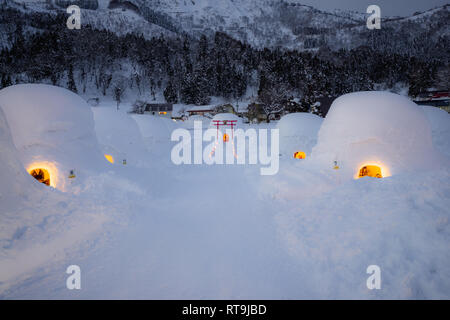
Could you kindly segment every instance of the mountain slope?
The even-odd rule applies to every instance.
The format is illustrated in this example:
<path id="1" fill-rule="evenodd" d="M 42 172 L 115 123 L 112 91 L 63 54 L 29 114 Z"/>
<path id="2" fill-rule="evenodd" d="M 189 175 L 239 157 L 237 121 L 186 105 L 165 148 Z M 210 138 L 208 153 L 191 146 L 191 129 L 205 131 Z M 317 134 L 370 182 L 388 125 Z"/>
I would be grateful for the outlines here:
<path id="1" fill-rule="evenodd" d="M 120 35 L 131 33 L 141 34 L 148 39 L 159 35 L 172 36 L 183 33 L 198 37 L 202 34 L 211 35 L 219 31 L 259 48 L 267 48 L 279 47 L 302 50 L 315 50 L 326 46 L 334 50 L 344 48 L 349 49 L 363 45 L 369 45 L 376 49 L 389 50 L 399 53 L 416 54 L 410 50 L 414 43 L 426 48 L 443 41 L 448 41 L 450 32 L 448 21 L 450 14 L 450 6 L 447 5 L 408 17 L 383 18 L 381 30 L 371 31 L 366 28 L 366 14 L 349 11 L 336 10 L 332 12 L 326 12 L 301 4 L 295 0 L 286 1 L 264 0 L 93 0 L 68 1 L 64 0 L 43 0 L 39 1 L 21 0 L 7 0 L 7 5 L 18 7 L 25 12 L 44 12 L 53 14 L 58 13 L 67 15 L 64 10 L 69 3 L 76 3 L 82 7 L 82 25 L 89 25 L 96 29 L 105 29 Z"/>

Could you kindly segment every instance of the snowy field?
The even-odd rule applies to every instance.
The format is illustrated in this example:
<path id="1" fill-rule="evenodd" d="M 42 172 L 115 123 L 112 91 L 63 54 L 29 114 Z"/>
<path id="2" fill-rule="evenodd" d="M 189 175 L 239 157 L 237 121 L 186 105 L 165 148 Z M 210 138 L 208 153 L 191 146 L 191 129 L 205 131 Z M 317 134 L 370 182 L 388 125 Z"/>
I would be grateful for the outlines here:
<path id="1" fill-rule="evenodd" d="M 74 94 L 53 87 L 15 86 L 0 91 L 0 156 L 3 167 L 0 174 L 0 299 L 369 299 L 450 299 L 450 116 L 443 111 L 427 107 L 411 107 L 398 100 L 398 109 L 380 108 L 377 116 L 367 119 L 372 109 L 367 107 L 366 122 L 355 124 L 359 117 L 339 110 L 352 101 L 342 99 L 323 121 L 310 115 L 295 116 L 268 124 L 240 124 L 243 129 L 280 129 L 280 155 L 279 173 L 271 176 L 260 175 L 260 165 L 176 165 L 172 163 L 170 134 L 177 128 L 192 130 L 192 124 L 117 111 L 114 104 L 90 107 Z M 367 177 L 354 179 L 350 166 L 359 161 L 356 156 L 373 156 L 373 150 L 384 153 L 377 160 L 387 164 L 382 179 Z M 58 180 L 54 187 L 39 183 L 26 171 L 34 162 L 46 166 Z M 81 290 L 68 290 L 66 269 L 70 264 L 81 267 Z M 381 290 L 369 290 L 366 285 L 368 265 L 378 265 L 381 269 Z M 307 159 L 294 159 L 294 151 L 305 151 Z M 114 157 L 114 165 L 104 158 L 104 153 Z M 71 169 L 76 178 L 66 179 Z M 373 97 L 360 96 L 357 103 Z M 375 97 L 382 105 L 384 97 Z M 334 170 L 335 160 L 340 168 Z"/>

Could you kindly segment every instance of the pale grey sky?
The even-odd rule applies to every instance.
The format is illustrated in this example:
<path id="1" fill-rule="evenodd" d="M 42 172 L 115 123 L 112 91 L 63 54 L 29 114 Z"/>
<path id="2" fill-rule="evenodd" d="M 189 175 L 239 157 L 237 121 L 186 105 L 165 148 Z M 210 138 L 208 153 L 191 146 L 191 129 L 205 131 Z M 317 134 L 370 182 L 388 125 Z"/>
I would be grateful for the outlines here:
<path id="1" fill-rule="evenodd" d="M 400 16 L 407 16 L 412 14 L 417 11 L 424 11 L 439 6 L 450 3 L 450 0 L 299 0 L 297 1 L 303 4 L 310 5 L 316 8 L 324 10 L 342 9 L 347 10 L 352 10 L 360 12 L 366 12 L 367 7 L 372 4 L 380 6 L 382 16 L 391 16 L 395 15 Z"/>

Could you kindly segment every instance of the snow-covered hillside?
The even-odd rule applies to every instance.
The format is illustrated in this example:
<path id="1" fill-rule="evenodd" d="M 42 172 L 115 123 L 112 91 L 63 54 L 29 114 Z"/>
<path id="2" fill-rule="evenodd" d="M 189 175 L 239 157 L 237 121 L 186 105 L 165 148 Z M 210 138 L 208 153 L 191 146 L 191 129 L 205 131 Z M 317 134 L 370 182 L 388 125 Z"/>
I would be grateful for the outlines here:
<path id="1" fill-rule="evenodd" d="M 87 5 L 82 9 L 82 23 L 97 29 L 105 29 L 120 35 L 127 33 L 136 33 L 148 38 L 159 35 L 172 36 L 178 33 L 186 33 L 197 37 L 201 34 L 212 35 L 219 30 L 239 40 L 247 42 L 256 47 L 282 47 L 309 50 L 327 46 L 333 49 L 357 47 L 367 42 L 366 18 L 368 14 L 351 11 L 336 10 L 332 12 L 321 11 L 310 6 L 302 5 L 301 1 L 251 0 L 180 0 L 101 0 L 89 0 L 96 2 L 95 9 Z M 389 31 L 391 36 L 403 42 L 411 36 L 411 28 L 415 29 L 416 34 L 431 33 L 431 40 L 437 41 L 440 36 L 449 34 L 448 20 L 450 7 L 447 5 L 408 17 L 400 18 L 383 17 L 383 28 Z M 49 6 L 45 1 L 12 0 L 9 5 L 19 8 L 25 12 L 35 11 L 46 12 L 64 12 L 64 0 L 58 5 Z M 83 1 L 76 2 L 83 7 Z"/>

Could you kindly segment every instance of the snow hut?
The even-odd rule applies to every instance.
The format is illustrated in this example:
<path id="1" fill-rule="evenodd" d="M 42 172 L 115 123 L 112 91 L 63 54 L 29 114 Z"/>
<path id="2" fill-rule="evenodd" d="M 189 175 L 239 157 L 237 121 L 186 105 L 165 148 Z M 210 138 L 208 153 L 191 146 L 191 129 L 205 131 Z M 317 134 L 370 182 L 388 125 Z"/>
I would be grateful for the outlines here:
<path id="1" fill-rule="evenodd" d="M 407 98 L 399 95 L 387 92 L 358 92 L 344 95 L 334 101 L 318 133 L 318 143 L 313 149 L 312 158 L 331 168 L 335 167 L 344 176 L 358 178 L 368 176 L 380 178 L 403 172 L 413 172 L 437 165 L 443 161 L 442 156 L 433 147 L 430 125 L 422 109 Z"/>
<path id="2" fill-rule="evenodd" d="M 439 108 L 425 105 L 426 106 L 421 106 L 425 113 L 431 125 L 433 144 L 437 150 L 450 157 L 450 114 L 447 112 Z"/>
<path id="3" fill-rule="evenodd" d="M 113 164 L 123 164 L 124 159 L 127 164 L 142 166 L 145 165 L 146 153 L 145 144 L 137 124 L 135 120 L 126 112 L 109 107 L 97 107 L 92 109 L 94 117 L 96 134 L 101 150 L 108 161 Z"/>
<path id="4" fill-rule="evenodd" d="M 161 117 L 150 115 L 144 115 L 134 114 L 131 116 L 133 120 L 134 119 L 137 125 L 145 144 L 152 147 L 154 143 L 166 142 L 170 141 L 171 133 L 176 126 L 171 120 Z"/>
<path id="5" fill-rule="evenodd" d="M 308 113 L 291 113 L 282 117 L 277 124 L 277 129 L 279 129 L 280 143 L 280 152 L 283 157 L 286 157 L 298 159 L 304 159 L 311 154 L 311 150 L 317 141 L 317 135 L 324 118 Z"/>
<path id="6" fill-rule="evenodd" d="M 2 210 L 6 213 L 9 207 L 18 203 L 24 194 L 29 194 L 32 196 L 39 193 L 39 187 L 32 183 L 33 180 L 25 170 L 22 165 L 12 139 L 11 132 L 2 108 L 0 108 L 0 162 L 2 165 L 2 169 L 0 172 L 0 198 L 2 202 Z"/>
<path id="7" fill-rule="evenodd" d="M 71 185 L 81 181 L 88 176 L 90 171 L 99 171 L 106 161 L 100 151 L 94 131 L 94 123 L 91 109 L 83 99 L 71 91 L 54 86 L 38 84 L 22 84 L 8 87 L 0 90 L 0 107 L 3 111 L 10 128 L 13 141 L 21 161 L 28 172 L 40 182 L 64 191 Z"/>
<path id="8" fill-rule="evenodd" d="M 167 155 L 170 154 L 171 143 L 170 142 L 171 135 L 173 130 L 178 127 L 177 124 L 167 118 L 150 115 L 144 115 L 134 114 L 131 116 L 136 122 L 146 148 L 146 151 L 153 155 L 160 157 L 162 159 L 167 159 Z M 146 164 L 150 166 L 150 163 Z"/>

